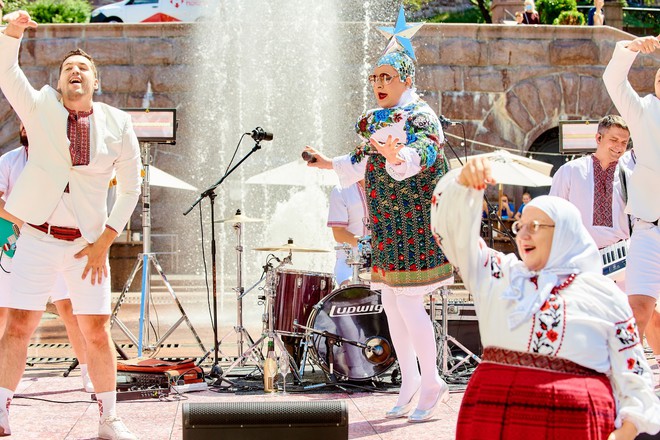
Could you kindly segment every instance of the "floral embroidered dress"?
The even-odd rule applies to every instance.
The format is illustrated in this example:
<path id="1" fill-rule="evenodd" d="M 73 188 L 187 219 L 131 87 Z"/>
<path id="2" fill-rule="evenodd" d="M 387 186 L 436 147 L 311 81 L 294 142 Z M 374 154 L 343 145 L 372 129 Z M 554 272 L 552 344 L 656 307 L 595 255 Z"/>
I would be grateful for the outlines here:
<path id="1" fill-rule="evenodd" d="M 622 419 L 630 419 L 641 432 L 657 432 L 660 427 L 660 402 L 653 392 L 653 377 L 644 355 L 627 297 L 612 281 L 598 274 L 584 273 L 569 276 L 553 289 L 547 298 L 525 322 L 510 330 L 511 317 L 521 308 L 522 300 L 502 298 L 503 294 L 511 282 L 511 267 L 519 261 L 514 254 L 505 255 L 489 248 L 479 236 L 480 218 L 483 193 L 458 184 L 453 171 L 441 181 L 434 193 L 432 207 L 432 226 L 449 260 L 457 266 L 468 289 L 474 297 L 483 347 L 494 347 L 567 359 L 577 364 L 605 374 L 609 377 L 617 404 L 617 427 Z"/>
<path id="2" fill-rule="evenodd" d="M 444 139 L 437 116 L 430 107 L 415 94 L 411 92 L 401 100 L 406 102 L 398 107 L 371 110 L 360 116 L 356 124 L 356 130 L 365 141 L 373 137 L 380 142 L 384 142 L 388 135 L 399 138 L 399 142 L 406 145 L 399 154 L 404 160 L 403 164 L 393 165 L 386 162 L 384 156 L 372 153 L 370 144 L 364 142 L 348 155 L 335 158 L 332 164 L 344 187 L 364 177 L 370 216 L 372 236 L 372 282 L 385 284 L 392 287 L 431 286 L 452 277 L 453 269 L 434 241 L 430 229 L 430 201 L 433 190 L 438 180 L 447 170 L 448 166 L 442 147 Z"/>

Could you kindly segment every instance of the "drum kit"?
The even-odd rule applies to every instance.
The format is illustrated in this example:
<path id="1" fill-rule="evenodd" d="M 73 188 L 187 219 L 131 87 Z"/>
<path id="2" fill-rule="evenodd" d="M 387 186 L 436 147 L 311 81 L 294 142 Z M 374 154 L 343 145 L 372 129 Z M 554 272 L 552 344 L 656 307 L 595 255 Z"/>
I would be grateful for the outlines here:
<path id="1" fill-rule="evenodd" d="M 291 268 L 293 254 L 328 252 L 324 249 L 301 247 L 291 239 L 283 245 L 258 247 L 253 250 L 271 253 L 264 268 L 264 275 L 259 282 L 246 291 L 243 286 L 242 263 L 243 244 L 242 224 L 264 221 L 248 217 L 238 210 L 235 215 L 216 222 L 232 225 L 236 233 L 237 277 L 237 314 L 235 327 L 218 342 L 218 346 L 234 332 L 237 337 L 237 355 L 228 367 L 223 368 L 219 381 L 231 382 L 227 378 L 231 371 L 249 363 L 262 370 L 264 360 L 262 349 L 265 342 L 273 340 L 280 356 L 279 366 L 289 367 L 285 374 L 291 371 L 298 384 L 302 382 L 308 361 L 320 367 L 330 383 L 336 384 L 342 381 L 366 381 L 375 379 L 389 371 L 397 361 L 379 291 L 370 290 L 371 236 L 358 237 L 356 248 L 346 244 L 334 248 L 346 252 L 346 262 L 352 269 L 352 277 L 347 285 L 334 288 L 333 274 Z M 441 307 L 436 308 L 432 294 L 430 314 L 435 325 L 438 344 L 438 369 L 443 377 L 454 375 L 464 376 L 470 361 L 480 362 L 479 357 L 448 333 L 448 322 L 455 307 L 448 300 L 449 288 L 440 289 Z M 260 300 L 264 305 L 262 333 L 257 340 L 253 339 L 243 325 L 243 297 L 258 285 L 265 280 Z M 457 355 L 451 347 L 460 349 L 463 356 Z M 282 259 L 276 253 L 286 253 Z"/>
<path id="2" fill-rule="evenodd" d="M 331 382 L 346 380 L 369 380 L 386 372 L 396 361 L 384 311 L 380 301 L 380 293 L 371 290 L 366 280 L 371 258 L 370 237 L 360 237 L 356 251 L 348 245 L 339 247 L 347 253 L 347 263 L 353 267 L 353 277 L 349 285 L 334 289 L 333 274 L 293 269 L 291 265 L 294 253 L 328 252 L 328 250 L 298 246 L 291 238 L 284 245 L 257 247 L 256 251 L 274 253 L 263 268 L 265 273 L 262 299 L 264 306 L 262 335 L 254 341 L 243 325 L 243 298 L 251 289 L 247 291 L 243 288 L 242 263 L 243 243 L 242 238 L 242 224 L 264 220 L 248 217 L 237 210 L 236 215 L 216 222 L 233 225 L 237 238 L 236 252 L 237 256 L 237 309 L 236 326 L 220 340 L 219 344 L 233 333 L 237 336 L 237 355 L 229 366 L 222 369 L 222 379 L 226 379 L 229 373 L 237 367 L 245 366 L 249 362 L 263 369 L 262 347 L 266 341 L 273 340 L 281 356 L 287 357 L 289 366 L 296 380 L 301 383 L 308 360 L 319 366 Z M 285 258 L 275 257 L 276 253 L 286 253 Z"/>

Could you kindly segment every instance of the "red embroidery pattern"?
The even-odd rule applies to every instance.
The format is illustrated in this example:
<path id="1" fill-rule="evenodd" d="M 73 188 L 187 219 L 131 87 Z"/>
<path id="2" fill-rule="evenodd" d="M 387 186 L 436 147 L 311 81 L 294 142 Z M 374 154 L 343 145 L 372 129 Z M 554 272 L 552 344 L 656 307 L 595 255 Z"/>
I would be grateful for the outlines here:
<path id="1" fill-rule="evenodd" d="M 6 412 L 9 413 L 9 410 L 12 399 L 11 398 L 7 398 L 6 405 Z"/>
<path id="2" fill-rule="evenodd" d="M 528 351 L 545 355 L 557 355 L 559 352 L 563 343 L 566 323 L 565 317 L 566 309 L 565 299 L 558 293 L 572 283 L 576 275 L 572 274 L 561 284 L 553 288 L 551 293 L 546 301 L 534 316 L 531 336 L 528 345 Z"/>
<path id="3" fill-rule="evenodd" d="M 483 352 L 482 361 L 493 363 L 547 370 L 549 371 L 585 375 L 598 375 L 602 374 L 590 369 L 582 366 L 567 359 L 533 353 L 522 352 L 495 347 L 486 347 Z"/>
<path id="4" fill-rule="evenodd" d="M 644 375 L 644 370 L 641 363 L 639 359 L 632 358 L 628 358 L 627 361 L 627 368 L 633 373 L 641 376 Z"/>
<path id="5" fill-rule="evenodd" d="M 103 415 L 103 404 L 102 400 L 98 399 L 99 412 L 101 419 Z"/>
<path id="6" fill-rule="evenodd" d="M 93 109 L 88 112 L 80 111 L 75 111 L 67 109 L 69 113 L 67 121 L 67 134 L 70 141 L 69 149 L 72 161 L 72 165 L 89 165 L 90 159 L 90 117 L 93 112 Z"/>
<path id="7" fill-rule="evenodd" d="M 628 320 L 616 323 L 615 324 L 615 334 L 622 346 L 619 350 L 619 352 L 626 350 L 635 346 L 640 342 L 636 323 L 633 317 L 630 317 Z"/>
<path id="8" fill-rule="evenodd" d="M 617 162 L 612 162 L 604 171 L 598 159 L 592 155 L 593 162 L 594 178 L 593 221 L 593 226 L 604 226 L 613 227 L 612 212 L 612 200 L 614 175 Z"/>

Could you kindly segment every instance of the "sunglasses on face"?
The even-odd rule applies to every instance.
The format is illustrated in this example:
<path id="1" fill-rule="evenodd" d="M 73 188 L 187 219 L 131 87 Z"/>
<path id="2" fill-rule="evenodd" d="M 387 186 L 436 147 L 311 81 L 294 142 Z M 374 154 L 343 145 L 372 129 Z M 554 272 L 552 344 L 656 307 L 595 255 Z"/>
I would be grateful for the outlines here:
<path id="1" fill-rule="evenodd" d="M 369 82 L 373 85 L 377 83 L 381 84 L 386 85 L 390 84 L 393 79 L 400 76 L 398 74 L 394 76 L 385 73 L 381 73 L 383 74 L 377 75 L 372 74 L 368 78 Z"/>

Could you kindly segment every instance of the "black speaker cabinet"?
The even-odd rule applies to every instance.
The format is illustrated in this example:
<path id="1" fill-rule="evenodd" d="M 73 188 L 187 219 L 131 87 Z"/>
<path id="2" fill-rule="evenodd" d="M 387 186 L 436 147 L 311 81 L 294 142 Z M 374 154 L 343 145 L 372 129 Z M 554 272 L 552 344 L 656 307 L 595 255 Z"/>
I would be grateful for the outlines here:
<path id="1" fill-rule="evenodd" d="M 303 402 L 229 402 L 207 403 L 183 403 L 183 440 L 222 440 L 226 439 L 239 440 L 344 440 L 348 439 L 348 415 L 346 403 L 342 401 L 307 401 Z"/>

